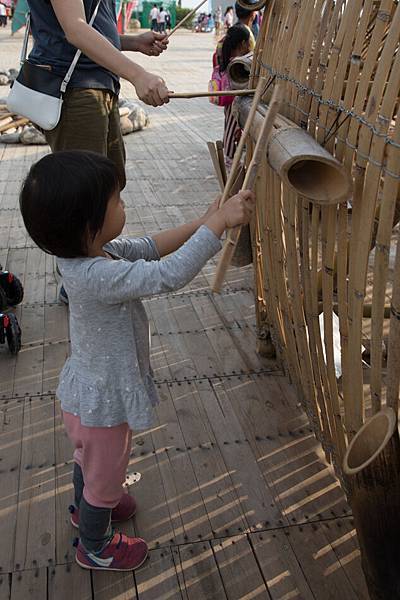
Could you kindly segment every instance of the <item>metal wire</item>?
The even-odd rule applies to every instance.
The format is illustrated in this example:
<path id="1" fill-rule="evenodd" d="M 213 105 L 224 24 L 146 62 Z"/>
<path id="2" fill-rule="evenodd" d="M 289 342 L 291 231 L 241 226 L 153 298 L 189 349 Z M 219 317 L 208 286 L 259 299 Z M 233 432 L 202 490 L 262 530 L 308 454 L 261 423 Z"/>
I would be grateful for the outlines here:
<path id="1" fill-rule="evenodd" d="M 260 65 L 273 76 L 280 80 L 291 83 L 304 95 L 308 95 L 312 97 L 320 104 L 354 119 L 361 124 L 365 126 L 375 135 L 384 139 L 385 143 L 400 148 L 400 144 L 395 141 L 385 133 L 381 132 L 372 124 L 368 121 L 363 116 L 358 114 L 352 109 L 347 109 L 343 106 L 337 103 L 332 99 L 323 99 L 321 94 L 292 77 L 276 70 L 270 65 L 263 63 L 259 57 L 257 59 Z M 308 117 L 308 113 L 299 109 L 304 115 Z"/>

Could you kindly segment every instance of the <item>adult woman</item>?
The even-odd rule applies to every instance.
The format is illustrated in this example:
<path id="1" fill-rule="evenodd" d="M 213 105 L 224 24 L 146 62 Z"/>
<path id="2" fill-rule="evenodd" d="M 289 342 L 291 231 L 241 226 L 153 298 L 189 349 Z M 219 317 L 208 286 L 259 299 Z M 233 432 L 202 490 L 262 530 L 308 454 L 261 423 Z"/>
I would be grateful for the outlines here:
<path id="1" fill-rule="evenodd" d="M 125 151 L 120 130 L 118 109 L 119 77 L 126 79 L 134 85 L 138 97 L 149 105 L 158 106 L 168 102 L 168 90 L 162 78 L 148 72 L 123 54 L 121 50 L 137 51 L 149 55 L 158 55 L 167 48 L 165 36 L 152 32 L 136 36 L 118 34 L 116 20 L 114 0 L 101 0 L 93 27 L 87 25 L 99 0 L 28 0 L 31 13 L 31 25 L 34 44 L 28 60 L 61 75 L 65 74 L 78 47 L 82 53 L 65 94 L 60 122 L 54 130 L 44 133 L 52 151 L 76 149 L 93 151 L 108 156 L 115 164 L 118 171 L 121 189 L 125 186 Z"/>

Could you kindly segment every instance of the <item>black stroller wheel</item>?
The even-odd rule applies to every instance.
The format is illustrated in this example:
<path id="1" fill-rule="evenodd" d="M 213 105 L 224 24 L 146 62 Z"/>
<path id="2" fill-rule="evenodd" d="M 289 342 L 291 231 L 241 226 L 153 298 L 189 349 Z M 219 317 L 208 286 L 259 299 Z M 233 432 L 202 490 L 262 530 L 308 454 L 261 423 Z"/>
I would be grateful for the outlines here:
<path id="1" fill-rule="evenodd" d="M 21 347 L 21 330 L 16 316 L 12 313 L 8 313 L 7 316 L 9 321 L 8 325 L 6 329 L 6 336 L 9 349 L 12 354 L 16 354 L 20 351 Z"/>
<path id="2" fill-rule="evenodd" d="M 12 282 L 11 282 L 7 291 L 7 300 L 9 305 L 14 306 L 22 302 L 24 294 L 23 287 L 21 281 L 14 275 Z"/>

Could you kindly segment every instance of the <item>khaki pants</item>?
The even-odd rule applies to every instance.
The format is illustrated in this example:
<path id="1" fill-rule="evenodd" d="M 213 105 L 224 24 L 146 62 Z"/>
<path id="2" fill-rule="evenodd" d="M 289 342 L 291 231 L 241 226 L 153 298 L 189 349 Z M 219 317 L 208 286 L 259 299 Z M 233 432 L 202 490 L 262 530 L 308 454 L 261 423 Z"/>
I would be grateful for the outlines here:
<path id="1" fill-rule="evenodd" d="M 64 150 L 89 150 L 106 156 L 116 164 L 120 182 L 121 190 L 125 187 L 126 182 L 125 165 L 125 150 L 121 132 L 118 105 L 118 99 L 116 95 L 106 90 L 73 88 L 65 93 L 60 121 L 54 130 L 44 132 L 47 140 L 53 152 Z"/>

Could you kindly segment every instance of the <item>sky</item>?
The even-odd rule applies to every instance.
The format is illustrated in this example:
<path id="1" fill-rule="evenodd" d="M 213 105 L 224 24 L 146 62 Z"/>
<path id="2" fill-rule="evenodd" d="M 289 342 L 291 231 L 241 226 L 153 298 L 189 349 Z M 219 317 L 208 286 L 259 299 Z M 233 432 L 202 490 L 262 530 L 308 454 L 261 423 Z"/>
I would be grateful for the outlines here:
<path id="1" fill-rule="evenodd" d="M 185 8 L 193 8 L 197 6 L 199 4 L 201 0 L 182 0 L 182 6 Z M 211 1 L 209 0 L 207 1 L 199 11 L 209 12 L 211 5 Z"/>

